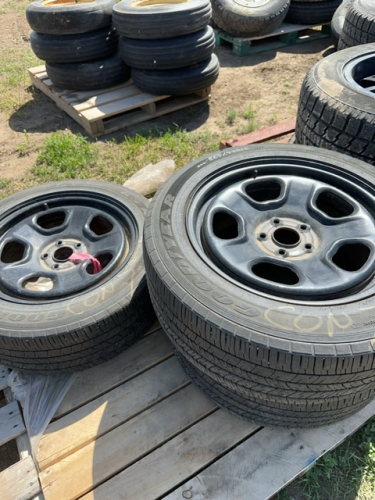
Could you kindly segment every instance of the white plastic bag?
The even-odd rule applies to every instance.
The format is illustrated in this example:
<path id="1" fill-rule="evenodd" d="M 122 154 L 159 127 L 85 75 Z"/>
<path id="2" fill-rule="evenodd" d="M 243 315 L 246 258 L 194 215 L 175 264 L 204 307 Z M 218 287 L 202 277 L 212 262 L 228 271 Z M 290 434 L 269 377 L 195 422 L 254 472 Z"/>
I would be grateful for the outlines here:
<path id="1" fill-rule="evenodd" d="M 154 165 L 151 163 L 137 172 L 132 176 L 122 185 L 137 192 L 144 196 L 152 194 L 175 172 L 175 161 L 166 159 L 159 162 Z"/>

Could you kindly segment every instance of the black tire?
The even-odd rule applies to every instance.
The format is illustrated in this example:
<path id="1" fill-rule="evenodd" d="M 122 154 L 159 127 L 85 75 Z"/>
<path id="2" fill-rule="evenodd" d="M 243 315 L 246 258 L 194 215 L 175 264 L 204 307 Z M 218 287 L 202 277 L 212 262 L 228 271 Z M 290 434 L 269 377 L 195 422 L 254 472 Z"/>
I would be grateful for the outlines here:
<path id="1" fill-rule="evenodd" d="M 290 0 L 258 0 L 254 2 L 227 0 L 212 0 L 212 17 L 214 21 L 218 26 L 232 35 L 253 37 L 266 35 L 270 33 L 280 26 L 286 15 L 290 4 Z"/>
<path id="2" fill-rule="evenodd" d="M 332 18 L 336 10 L 340 5 L 342 0 L 326 0 L 328 1 L 312 2 L 314 3 L 291 2 L 285 21 L 289 23 L 302 24 L 309 25 L 325 23 L 331 21 Z"/>
<path id="3" fill-rule="evenodd" d="M 370 79 L 373 75 L 375 59 L 375 43 L 364 46 L 350 48 L 333 54 L 318 62 L 308 73 L 302 85 L 297 116 L 296 133 L 297 143 L 329 149 L 347 154 L 375 165 L 375 121 L 374 94 L 366 89 L 366 76 L 370 80 L 367 85 L 374 85 Z"/>
<path id="4" fill-rule="evenodd" d="M 144 239 L 145 266 L 152 303 L 163 328 L 171 340 L 179 358 L 195 382 L 221 406 L 242 417 L 264 425 L 301 426 L 316 426 L 336 421 L 363 407 L 375 395 L 375 348 L 370 309 L 375 288 L 375 280 L 368 266 L 368 281 L 355 273 L 361 284 L 360 288 L 341 289 L 339 295 L 320 290 L 321 280 L 316 281 L 317 290 L 304 301 L 302 291 L 294 291 L 288 280 L 279 287 L 274 276 L 265 277 L 264 289 L 232 274 L 224 257 L 226 249 L 250 241 L 265 221 L 278 215 L 302 220 L 318 233 L 322 220 L 308 208 L 314 195 L 309 186 L 302 197 L 295 185 L 286 187 L 282 194 L 275 194 L 273 184 L 278 177 L 285 174 L 298 183 L 299 175 L 317 189 L 338 189 L 337 210 L 350 191 L 353 205 L 363 195 L 360 205 L 370 210 L 369 219 L 375 233 L 375 208 L 371 201 L 375 196 L 375 174 L 372 167 L 365 163 L 333 152 L 295 145 L 260 145 L 221 151 L 196 160 L 178 172 L 162 186 L 152 201 L 146 216 Z M 230 220 L 223 218 L 217 222 L 220 254 L 213 254 L 210 241 L 207 237 L 206 222 L 221 209 L 230 212 L 240 228 L 234 232 Z M 234 198 L 245 211 L 253 210 L 242 230 L 242 212 L 235 212 L 230 198 L 234 192 L 240 195 Z M 336 223 L 340 241 L 346 233 L 336 218 L 336 222 L 322 231 L 330 237 Z M 277 196 L 292 197 L 298 205 L 284 206 Z M 316 246 L 320 253 L 328 250 L 322 242 Z M 254 193 L 253 202 L 245 201 L 247 193 Z M 251 250 L 246 250 L 247 259 L 253 258 Z M 291 259 L 286 265 L 301 266 Z M 236 191 L 225 191 L 238 184 Z M 327 205 L 321 209 L 332 213 Z M 320 182 L 327 182 L 327 187 L 323 188 Z M 263 259 L 268 260 L 268 249 Z"/>
<path id="5" fill-rule="evenodd" d="M 338 7 L 333 16 L 331 23 L 331 35 L 335 46 L 337 49 L 339 39 L 341 35 L 346 15 L 349 8 L 354 0 L 344 0 L 340 6 Z"/>
<path id="6" fill-rule="evenodd" d="M 130 38 L 139 39 L 159 39 L 172 38 L 199 31 L 209 24 L 211 16 L 211 5 L 209 0 L 191 0 L 188 2 L 182 0 L 178 3 L 156 4 L 152 1 L 148 2 L 146 1 L 137 3 L 132 0 L 123 0 L 119 3 L 117 3 L 113 9 L 113 23 L 120 35 Z"/>
<path id="7" fill-rule="evenodd" d="M 39 186 L 20 192 L 1 201 L 0 232 L 0 262 L 1 272 L 0 307 L 0 362 L 13 368 L 42 373 L 65 372 L 81 370 L 105 361 L 120 353 L 137 340 L 152 324 L 154 317 L 146 285 L 142 252 L 142 231 L 148 202 L 140 195 L 119 185 L 95 181 L 62 181 Z M 104 269 L 95 276 L 87 262 L 76 266 L 66 258 L 73 252 L 81 251 L 97 256 Z M 34 283 L 37 277 L 46 279 L 50 286 L 40 288 Z"/>
<path id="8" fill-rule="evenodd" d="M 347 12 L 338 44 L 338 50 L 340 50 L 358 45 L 366 44 L 375 42 L 375 4 L 370 0 L 355 0 L 350 6 Z"/>
<path id="9" fill-rule="evenodd" d="M 57 86 L 64 89 L 81 90 L 91 90 L 109 87 L 124 82 L 130 78 L 130 68 L 124 64 L 120 55 L 116 54 L 114 56 L 104 59 L 79 63 L 62 64 L 58 63 L 46 63 L 46 71 L 51 81 Z"/>
<path id="10" fill-rule="evenodd" d="M 32 31 L 30 35 L 31 48 L 39 59 L 52 63 L 69 63 L 84 62 L 97 59 L 102 59 L 110 56 L 116 52 L 118 47 L 118 36 L 115 29 L 108 27 L 93 31 L 87 33 L 71 35 L 45 35 Z"/>
<path id="11" fill-rule="evenodd" d="M 209 25 L 206 28 L 195 33 L 179 37 L 162 40 L 140 40 L 123 37 L 120 38 L 119 49 L 124 62 L 132 68 L 143 69 L 154 69 L 161 70 L 181 68 L 199 63 L 209 58 L 213 52 L 215 45 L 215 38 L 213 30 Z"/>
<path id="12" fill-rule="evenodd" d="M 143 70 L 132 68 L 131 73 L 132 78 L 136 86 L 143 91 L 158 95 L 185 95 L 200 91 L 212 85 L 217 79 L 219 75 L 219 63 L 217 55 L 213 54 L 210 58 L 198 64 L 189 67 L 169 70 Z"/>
<path id="13" fill-rule="evenodd" d="M 96 0 L 86 3 L 81 3 L 74 0 L 60 4 L 56 1 L 52 0 L 48 1 L 44 0 L 35 0 L 26 8 L 26 17 L 31 29 L 38 33 L 56 35 L 64 35 L 84 33 L 95 30 L 110 25 L 112 21 L 112 9 L 115 4 L 115 0 Z"/>

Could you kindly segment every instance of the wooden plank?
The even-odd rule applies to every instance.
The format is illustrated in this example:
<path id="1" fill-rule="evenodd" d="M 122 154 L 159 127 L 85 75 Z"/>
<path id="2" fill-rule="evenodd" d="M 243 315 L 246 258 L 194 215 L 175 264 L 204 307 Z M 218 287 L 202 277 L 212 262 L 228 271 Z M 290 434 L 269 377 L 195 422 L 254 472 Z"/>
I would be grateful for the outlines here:
<path id="1" fill-rule="evenodd" d="M 119 89 L 133 85 L 133 81 L 131 79 L 123 83 L 112 87 L 100 89 L 94 90 L 96 91 L 91 90 L 87 91 L 74 91 L 68 96 L 62 98 L 66 103 L 83 102 L 92 97 L 94 91 L 96 96 L 110 92 L 115 91 Z"/>
<path id="2" fill-rule="evenodd" d="M 107 119 L 104 120 L 105 132 L 107 134 L 128 126 L 145 121 L 182 109 L 188 106 L 202 102 L 207 100 L 207 96 L 203 97 L 194 94 L 186 96 L 180 96 L 177 98 L 170 98 L 164 101 L 160 101 L 157 103 L 156 112 L 152 117 L 146 112 L 142 110 L 133 111 L 125 114 Z"/>
<path id="3" fill-rule="evenodd" d="M 142 93 L 128 98 L 121 99 L 114 102 L 102 105 L 100 108 L 91 108 L 81 112 L 82 116 L 86 119 L 90 121 L 97 120 L 106 117 L 106 118 L 111 116 L 117 114 L 122 111 L 126 111 L 134 109 L 156 101 L 164 99 L 169 96 L 163 95 L 158 96 L 151 94 L 146 93 Z"/>
<path id="4" fill-rule="evenodd" d="M 18 403 L 15 400 L 0 409 L 0 446 L 5 443 L 10 441 L 25 432 L 25 428 L 22 416 L 19 409 Z"/>
<path id="5" fill-rule="evenodd" d="M 93 96 L 86 100 L 79 102 L 76 104 L 73 103 L 72 106 L 76 111 L 80 113 L 85 110 L 96 106 L 100 106 L 129 97 L 141 94 L 143 92 L 133 85 L 127 87 L 104 93 Z"/>
<path id="6" fill-rule="evenodd" d="M 28 70 L 30 75 L 33 76 L 34 76 L 41 73 L 45 72 L 45 65 L 41 65 L 36 67 L 31 68 Z"/>
<path id="7" fill-rule="evenodd" d="M 9 369 L 3 365 L 0 365 L 0 390 L 1 390 L 5 389 L 8 385 L 8 381 Z"/>
<path id="8" fill-rule="evenodd" d="M 164 500 L 183 500 L 187 498 L 198 500 L 208 499 L 212 500 L 247 499 L 251 491 L 251 500 L 268 500 L 298 476 L 312 467 L 318 458 L 328 451 L 336 447 L 365 423 L 375 412 L 375 400 L 359 412 L 338 423 L 316 429 L 288 429 L 264 428 L 254 436 L 244 442 L 227 455 L 222 458 L 167 496 Z"/>
<path id="9" fill-rule="evenodd" d="M 71 387 L 58 408 L 55 417 L 61 417 L 126 382 L 173 356 L 172 346 L 165 333 L 160 329 L 160 325 L 156 322 L 154 332 L 146 337 L 141 339 L 129 349 L 123 353 L 109 361 L 93 368 L 77 373 L 76 377 Z"/>
<path id="10" fill-rule="evenodd" d="M 29 500 L 31 499 L 40 492 L 40 486 L 36 469 L 33 461 L 31 457 L 28 457 L 6 469 L 0 473 L 0 488 L 1 498 L 4 500 Z"/>
<path id="11" fill-rule="evenodd" d="M 293 118 L 266 128 L 252 132 L 248 134 L 244 135 L 228 140 L 224 140 L 220 142 L 220 149 L 224 149 L 230 147 L 235 147 L 264 142 L 264 141 L 272 139 L 294 131 L 296 126 L 296 120 L 297 119 Z"/>
<path id="12" fill-rule="evenodd" d="M 82 499 L 87 500 L 123 500 L 125 491 L 127 499 L 155 500 L 197 473 L 216 459 L 229 451 L 238 444 L 258 430 L 257 426 L 241 420 L 222 410 L 219 410 L 191 427 L 155 451 L 85 495 Z M 236 498 L 234 495 L 228 498 Z"/>
<path id="13" fill-rule="evenodd" d="M 217 409 L 216 405 L 206 397 L 196 387 L 189 385 L 136 417 L 81 449 L 71 456 L 58 462 L 41 473 L 40 477 L 46 500 L 71 500 L 79 497 L 118 473 L 192 425 Z"/>
<path id="14" fill-rule="evenodd" d="M 178 363 L 177 359 L 173 357 L 89 403 L 66 415 L 60 419 L 50 424 L 40 442 L 37 454 L 37 459 L 40 469 L 42 470 L 74 452 L 147 409 L 189 383 L 189 379 Z"/>

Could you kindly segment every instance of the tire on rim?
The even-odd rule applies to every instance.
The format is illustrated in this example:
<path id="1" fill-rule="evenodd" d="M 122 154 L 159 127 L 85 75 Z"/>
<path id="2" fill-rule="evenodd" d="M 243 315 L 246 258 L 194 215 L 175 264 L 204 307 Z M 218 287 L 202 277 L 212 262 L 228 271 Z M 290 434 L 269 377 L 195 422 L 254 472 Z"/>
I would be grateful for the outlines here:
<path id="1" fill-rule="evenodd" d="M 83 90 L 90 90 L 110 87 L 124 82 L 130 78 L 130 69 L 123 61 L 119 53 L 114 54 L 116 55 L 104 59 L 75 63 L 54 63 L 46 62 L 46 71 L 51 81 L 57 86 L 64 89 Z"/>
<path id="2" fill-rule="evenodd" d="M 112 9 L 115 4 L 115 0 L 93 0 L 89 1 L 73 0 L 34 0 L 26 9 L 26 17 L 31 29 L 39 33 L 55 35 L 63 35 L 85 33 L 111 24 L 112 20 Z"/>
<path id="3" fill-rule="evenodd" d="M 69 63 L 82 62 L 109 57 L 117 51 L 118 45 L 118 36 L 116 32 L 113 28 L 107 27 L 86 33 L 71 35 L 45 35 L 32 31 L 30 35 L 31 48 L 38 58 L 45 61 L 59 63 Z"/>
<path id="4" fill-rule="evenodd" d="M 152 324 L 154 317 L 146 285 L 142 253 L 142 235 L 145 213 L 149 202 L 140 195 L 119 185 L 95 181 L 64 181 L 39 186 L 20 192 L 1 201 L 0 232 L 0 263 L 1 275 L 0 298 L 0 362 L 10 367 L 42 373 L 65 372 L 80 370 L 102 362 L 120 353 L 137 340 Z M 103 269 L 96 275 L 89 260 L 79 264 L 70 261 L 69 257 L 76 252 L 89 254 L 97 258 Z"/>
<path id="5" fill-rule="evenodd" d="M 373 1 L 367 0 L 355 0 L 349 7 L 346 15 L 338 45 L 339 50 L 358 45 L 375 42 L 375 7 Z"/>
<path id="6" fill-rule="evenodd" d="M 233 35 L 242 36 L 260 36 L 268 34 L 275 30 L 283 21 L 287 13 L 290 4 L 290 0 L 257 0 L 250 2 L 243 0 L 212 0 L 212 17 L 216 25 Z"/>
<path id="7" fill-rule="evenodd" d="M 310 69 L 302 85 L 297 116 L 296 133 L 297 143 L 330 149 L 350 155 L 375 165 L 375 77 L 374 73 L 375 63 L 375 43 L 364 46 L 353 47 L 333 54 L 320 61 Z"/>
<path id="8" fill-rule="evenodd" d="M 338 420 L 364 406 L 375 394 L 375 349 L 372 315 L 375 293 L 375 208 L 375 176 L 372 166 L 333 152 L 295 145 L 260 145 L 222 151 L 199 159 L 176 173 L 159 191 L 152 201 L 146 216 L 144 242 L 145 264 L 150 294 L 156 313 L 185 367 L 196 383 L 221 406 L 242 417 L 266 425 L 299 426 L 318 426 Z"/>
<path id="9" fill-rule="evenodd" d="M 119 50 L 123 59 L 126 64 L 133 68 L 142 69 L 172 69 L 184 67 L 199 63 L 210 57 L 215 47 L 215 38 L 213 30 L 209 25 L 206 28 L 194 33 L 174 38 L 170 38 L 163 40 L 140 40 L 123 37 L 120 38 Z"/>
<path id="10" fill-rule="evenodd" d="M 343 0 L 325 0 L 327 1 L 322 1 L 310 3 L 302 2 L 294 2 L 292 1 L 285 19 L 286 22 L 300 24 L 316 24 L 330 22 L 336 10 Z"/>
<path id="11" fill-rule="evenodd" d="M 143 91 L 158 95 L 185 95 L 200 91 L 212 85 L 218 79 L 220 67 L 218 59 L 216 55 L 212 54 L 210 58 L 197 64 L 188 67 L 168 70 L 144 70 L 133 68 L 131 70 L 131 76 L 136 86 Z"/>
<path id="12" fill-rule="evenodd" d="M 202 29 L 209 24 L 212 12 L 211 5 L 209 0 L 173 0 L 165 4 L 156 0 L 124 0 L 116 4 L 113 9 L 113 23 L 119 34 L 130 38 L 139 39 L 163 39 L 181 36 L 186 34 L 193 33 Z"/>

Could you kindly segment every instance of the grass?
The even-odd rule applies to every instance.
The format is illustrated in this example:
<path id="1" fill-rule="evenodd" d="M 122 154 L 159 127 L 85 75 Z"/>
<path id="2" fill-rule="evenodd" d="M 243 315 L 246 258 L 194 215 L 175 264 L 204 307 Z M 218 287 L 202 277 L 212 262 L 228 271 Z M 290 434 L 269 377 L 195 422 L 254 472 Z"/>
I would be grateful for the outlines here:
<path id="1" fill-rule="evenodd" d="M 225 123 L 228 125 L 233 125 L 234 122 L 238 115 L 237 110 L 233 109 L 232 109 L 227 112 Z"/>
<path id="2" fill-rule="evenodd" d="M 337 448 L 326 454 L 302 477 L 298 479 L 273 498 L 275 500 L 374 500 L 375 496 L 375 416 L 366 425 Z"/>
<path id="3" fill-rule="evenodd" d="M 256 110 L 252 109 L 253 108 L 248 108 L 243 112 L 242 116 L 246 123 L 237 128 L 236 133 L 240 135 L 247 134 L 252 132 L 259 128 L 259 124 L 256 119 Z"/>

